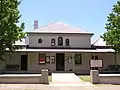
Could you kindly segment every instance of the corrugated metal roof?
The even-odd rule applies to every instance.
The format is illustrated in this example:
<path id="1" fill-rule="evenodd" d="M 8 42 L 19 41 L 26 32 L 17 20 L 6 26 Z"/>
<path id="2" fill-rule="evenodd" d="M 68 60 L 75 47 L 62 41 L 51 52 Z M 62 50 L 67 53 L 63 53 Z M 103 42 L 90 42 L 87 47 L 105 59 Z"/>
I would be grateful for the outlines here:
<path id="1" fill-rule="evenodd" d="M 21 42 L 20 40 L 16 41 L 14 45 L 29 45 L 29 37 L 27 35 L 25 38 L 21 39 Z"/>
<path id="2" fill-rule="evenodd" d="M 101 38 L 99 38 L 92 43 L 94 46 L 107 46 L 105 41 L 100 37 Z"/>
<path id="3" fill-rule="evenodd" d="M 93 33 L 85 31 L 79 28 L 68 25 L 61 22 L 54 22 L 56 23 L 52 23 L 45 26 L 43 26 L 38 29 L 32 30 L 33 31 L 28 31 L 28 33 L 80 33 L 89 34 L 93 34 Z"/>
<path id="4" fill-rule="evenodd" d="M 25 52 L 23 51 L 28 52 L 72 52 L 70 53 L 75 52 L 114 52 L 114 50 L 112 49 L 98 49 L 94 50 L 88 49 L 89 50 L 81 49 L 20 49 L 15 51 L 19 51 L 23 52 L 21 51 Z"/>
<path id="5" fill-rule="evenodd" d="M 26 45 L 25 40 L 26 39 L 22 39 L 20 42 L 20 40 L 16 41 L 14 45 Z"/>

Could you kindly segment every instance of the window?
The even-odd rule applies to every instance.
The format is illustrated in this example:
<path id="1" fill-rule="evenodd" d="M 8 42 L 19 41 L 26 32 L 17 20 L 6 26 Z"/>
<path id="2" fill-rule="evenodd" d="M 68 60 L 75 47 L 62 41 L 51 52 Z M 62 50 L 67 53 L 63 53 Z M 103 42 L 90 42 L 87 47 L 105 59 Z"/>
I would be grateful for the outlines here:
<path id="1" fill-rule="evenodd" d="M 66 42 L 66 46 L 69 46 L 69 39 L 66 39 L 65 44 Z"/>
<path id="2" fill-rule="evenodd" d="M 55 39 L 53 37 L 51 40 L 51 46 L 55 46 Z"/>
<path id="3" fill-rule="evenodd" d="M 38 39 L 38 43 L 42 43 L 42 39 Z"/>
<path id="4" fill-rule="evenodd" d="M 75 64 L 82 64 L 82 54 L 75 54 Z"/>
<path id="5" fill-rule="evenodd" d="M 62 37 L 58 37 L 58 46 L 63 46 L 63 38 Z"/>
<path id="6" fill-rule="evenodd" d="M 39 64 L 45 64 L 45 53 L 39 53 Z"/>

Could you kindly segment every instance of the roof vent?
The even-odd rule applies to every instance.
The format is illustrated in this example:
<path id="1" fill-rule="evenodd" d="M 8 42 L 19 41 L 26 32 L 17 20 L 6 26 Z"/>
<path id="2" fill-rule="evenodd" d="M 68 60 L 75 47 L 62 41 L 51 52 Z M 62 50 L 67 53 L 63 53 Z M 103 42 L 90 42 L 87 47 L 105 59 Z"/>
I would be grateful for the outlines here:
<path id="1" fill-rule="evenodd" d="M 38 20 L 34 20 L 34 29 L 38 29 Z"/>

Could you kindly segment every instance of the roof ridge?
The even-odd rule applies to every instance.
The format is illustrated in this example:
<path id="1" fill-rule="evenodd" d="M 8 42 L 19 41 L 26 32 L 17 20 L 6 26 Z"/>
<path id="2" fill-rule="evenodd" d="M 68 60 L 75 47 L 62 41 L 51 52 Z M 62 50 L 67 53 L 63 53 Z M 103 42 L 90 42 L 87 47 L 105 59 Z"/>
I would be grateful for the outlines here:
<path id="1" fill-rule="evenodd" d="M 54 21 L 56 22 L 52 22 L 45 25 L 40 26 L 38 29 L 34 29 L 33 31 L 28 31 L 28 33 L 44 33 L 42 32 L 49 33 L 88 33 L 93 35 L 95 33 L 91 32 L 90 32 L 84 29 L 82 29 L 78 26 L 79 27 L 75 26 L 74 26 L 70 24 L 65 23 L 61 21 Z"/>
<path id="2" fill-rule="evenodd" d="M 51 22 L 45 25 L 40 26 L 40 28 L 43 28 L 50 25 L 54 24 L 58 22 L 61 22 L 59 21 L 54 21 L 56 22 Z"/>
<path id="3" fill-rule="evenodd" d="M 69 24 L 67 24 L 61 21 L 54 21 L 56 22 L 52 22 L 45 25 L 40 26 L 38 29 L 46 27 L 52 25 L 56 23 L 61 23 L 72 28 L 80 29 L 82 31 L 87 32 L 89 32 L 81 28 L 76 26 L 72 26 Z M 36 30 L 35 28 L 34 30 Z"/>

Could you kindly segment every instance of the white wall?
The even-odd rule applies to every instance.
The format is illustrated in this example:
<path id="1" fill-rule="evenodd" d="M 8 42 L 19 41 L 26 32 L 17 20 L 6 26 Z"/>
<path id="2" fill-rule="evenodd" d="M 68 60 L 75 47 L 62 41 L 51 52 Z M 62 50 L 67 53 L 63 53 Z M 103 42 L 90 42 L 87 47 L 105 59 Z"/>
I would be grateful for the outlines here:
<path id="1" fill-rule="evenodd" d="M 73 68 L 74 62 L 74 53 L 65 53 L 65 71 L 73 70 L 74 66 Z M 67 61 L 66 59 L 68 56 L 69 60 Z M 72 57 L 72 58 L 71 59 L 71 57 Z"/>
<path id="2" fill-rule="evenodd" d="M 82 55 L 82 64 L 74 64 L 74 71 L 78 71 L 76 70 L 80 71 L 79 70 L 83 71 L 86 70 L 84 71 L 89 70 L 90 70 L 90 63 L 91 53 L 81 53 Z"/>
<path id="3" fill-rule="evenodd" d="M 96 54 L 100 60 L 101 58 L 103 61 L 103 69 L 102 67 L 103 70 L 109 67 L 107 66 L 110 65 L 115 65 L 114 53 L 93 53 L 91 54 L 95 56 Z"/>
<path id="4" fill-rule="evenodd" d="M 65 71 L 69 71 L 71 69 L 76 72 L 77 72 L 81 71 L 80 72 L 84 71 L 82 72 L 89 70 L 90 68 L 90 64 L 91 56 L 94 55 L 99 55 L 97 56 L 101 59 L 103 59 L 103 68 L 102 68 L 103 70 L 107 68 L 109 64 L 110 65 L 114 65 L 115 63 L 114 57 L 114 53 L 81 53 L 82 55 L 82 64 L 76 65 L 78 64 L 74 64 L 74 53 L 65 53 L 65 57 L 68 56 L 68 57 L 72 57 L 72 59 L 68 64 L 65 60 Z M 40 71 L 43 68 L 48 68 L 52 71 L 56 71 L 56 53 L 47 53 L 46 56 L 51 56 L 49 57 L 55 56 L 55 62 L 54 64 L 50 63 L 52 64 L 38 64 L 39 56 L 38 57 L 39 53 L 31 53 L 33 52 L 29 53 L 28 54 L 28 71 L 31 70 L 36 71 L 36 70 Z M 28 53 L 21 53 L 20 52 L 18 53 L 8 53 L 5 58 L 6 62 L 7 63 L 0 61 L 0 70 L 1 70 L 6 66 L 4 66 L 5 64 L 20 65 L 21 63 L 21 55 L 26 54 Z M 120 54 L 117 54 L 117 64 L 119 64 L 120 66 Z"/>
<path id="5" fill-rule="evenodd" d="M 13 65 L 20 65 L 21 63 L 21 53 L 15 53 L 11 54 L 13 53 L 9 53 L 7 54 L 5 60 L 6 58 L 6 64 Z"/>
<path id="6" fill-rule="evenodd" d="M 28 71 L 34 71 L 32 70 L 38 71 L 42 70 L 40 69 L 48 68 L 53 71 L 56 70 L 56 63 L 52 64 L 47 64 L 49 63 L 43 64 L 39 64 L 39 53 L 28 53 Z M 52 56 L 56 56 L 55 53 L 48 53 L 45 55 L 47 55 L 50 56 L 48 55 Z"/>
<path id="7" fill-rule="evenodd" d="M 85 69 L 87 72 L 90 68 L 89 63 L 90 60 L 89 60 L 91 56 L 91 54 L 89 53 L 82 53 L 82 64 L 81 64 L 78 65 L 74 64 L 74 53 L 65 53 L 65 57 L 68 56 L 68 57 L 72 57 L 72 61 L 71 59 L 69 62 L 70 63 L 66 62 L 66 58 L 65 61 L 65 71 L 69 71 L 71 69 L 76 72 L 80 71 L 84 71 Z M 39 58 L 38 54 L 40 53 L 28 53 L 28 70 L 31 71 L 37 71 L 35 70 L 39 71 L 43 68 L 48 68 L 52 71 L 56 71 L 56 63 L 53 64 L 52 63 L 48 64 L 47 63 L 45 64 L 39 64 L 38 62 Z M 56 56 L 56 53 L 46 53 L 46 55 L 51 56 Z M 54 61 L 56 62 L 56 60 Z"/>
<path id="8" fill-rule="evenodd" d="M 5 70 L 6 69 L 6 65 L 19 65 L 20 66 L 19 69 L 21 68 L 21 55 L 26 55 L 27 53 L 18 52 L 14 53 L 9 52 L 5 54 L 7 55 L 3 56 L 4 60 L 5 61 L 1 61 L 0 59 L 0 70 L 4 70 L 3 69 Z"/>
<path id="9" fill-rule="evenodd" d="M 91 47 L 91 35 L 81 35 L 83 34 L 79 35 L 77 34 L 71 35 L 73 34 L 69 35 L 71 34 L 60 34 L 62 35 L 58 34 L 30 34 L 29 37 L 29 46 L 32 47 L 50 47 L 51 45 L 51 39 L 54 38 L 56 39 L 56 45 L 58 45 L 58 37 L 61 36 L 63 37 L 63 46 L 65 46 L 65 39 L 69 39 L 70 41 L 70 46 L 73 47 Z M 41 38 L 43 42 L 42 43 L 38 43 L 38 39 Z"/>

